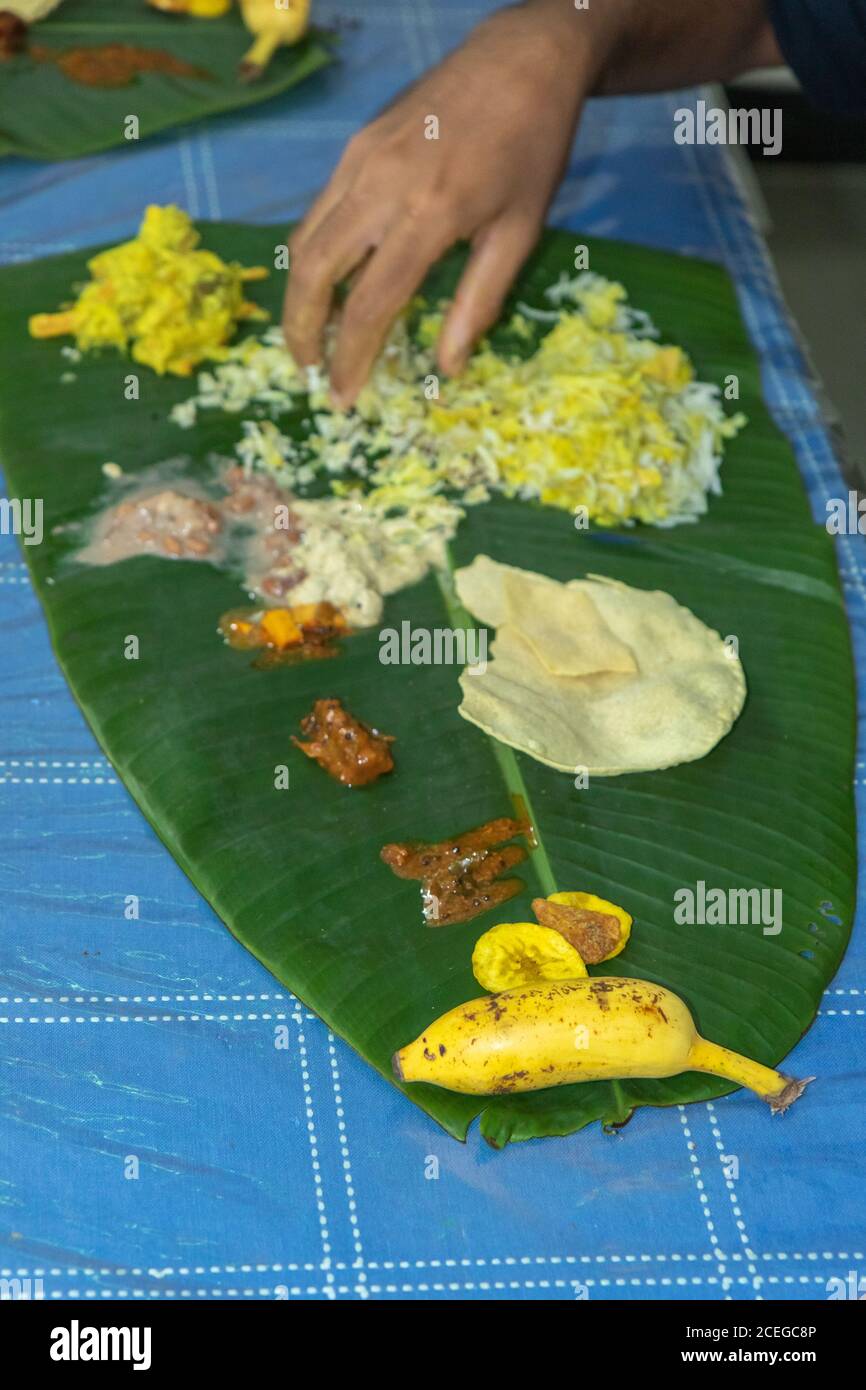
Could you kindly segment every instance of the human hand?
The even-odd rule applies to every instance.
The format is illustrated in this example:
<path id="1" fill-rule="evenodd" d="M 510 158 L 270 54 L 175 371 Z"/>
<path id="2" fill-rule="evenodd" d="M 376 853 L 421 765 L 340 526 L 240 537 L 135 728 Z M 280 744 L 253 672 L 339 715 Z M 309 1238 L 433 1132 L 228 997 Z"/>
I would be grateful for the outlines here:
<path id="1" fill-rule="evenodd" d="M 495 321 L 512 282 L 536 240 L 565 163 L 596 60 L 589 12 L 543 0 L 497 13 L 473 32 L 467 41 L 350 141 L 334 175 L 293 235 L 290 248 L 291 269 L 282 320 L 288 345 L 300 365 L 321 362 L 323 338 L 337 284 L 353 275 L 352 285 L 342 309 L 329 365 L 334 403 L 348 407 L 361 389 L 393 319 L 412 297 L 432 264 L 459 239 L 472 243 L 469 258 L 442 330 L 436 357 L 443 373 L 458 374 L 479 336 Z"/>

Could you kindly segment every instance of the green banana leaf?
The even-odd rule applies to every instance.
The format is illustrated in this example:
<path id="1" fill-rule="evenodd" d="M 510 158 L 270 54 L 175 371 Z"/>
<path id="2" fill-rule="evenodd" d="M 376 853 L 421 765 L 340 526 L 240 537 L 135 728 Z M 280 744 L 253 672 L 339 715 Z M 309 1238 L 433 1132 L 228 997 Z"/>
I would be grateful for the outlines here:
<path id="1" fill-rule="evenodd" d="M 685 997 L 704 1036 L 775 1066 L 809 1026 L 844 950 L 853 912 L 856 860 L 852 788 L 855 708 L 849 637 L 830 538 L 812 519 L 794 459 L 762 403 L 759 373 L 727 276 L 709 264 L 615 243 L 590 241 L 592 269 L 624 282 L 633 303 L 653 315 L 665 340 L 683 344 L 708 381 L 736 374 L 749 425 L 727 449 L 722 494 L 699 525 L 576 532 L 569 514 L 504 499 L 471 510 L 453 545 L 455 566 L 481 552 L 562 579 L 594 573 L 670 592 L 713 628 L 737 637 L 749 684 L 748 704 L 732 732 L 705 760 L 663 772 L 592 780 L 588 787 L 496 744 L 460 718 L 457 668 L 380 665 L 377 630 L 355 634 L 332 662 L 254 671 L 248 654 L 226 649 L 214 631 L 217 617 L 241 598 L 236 579 L 207 565 L 136 558 L 102 570 L 69 563 L 73 526 L 106 501 L 101 463 L 111 458 L 129 473 L 189 451 L 194 474 L 212 449 L 228 455 L 240 431 L 237 417 L 206 411 L 193 432 L 179 430 L 166 416 L 191 386 L 142 371 L 140 400 L 123 398 L 128 361 L 111 352 L 83 359 L 67 386 L 58 345 L 27 338 L 27 314 L 56 306 L 84 276 L 84 254 L 70 255 L 0 271 L 0 456 L 13 496 L 45 499 L 45 541 L 25 549 L 60 664 L 101 745 L 169 850 L 236 937 L 393 1085 L 389 1057 L 440 1013 L 480 993 L 469 968 L 473 943 L 495 921 L 531 919 L 530 898 L 557 888 L 591 890 L 625 905 L 636 921 L 627 950 L 598 971 L 651 978 Z M 397 879 L 378 858 L 383 843 L 410 838 L 436 840 L 510 812 L 513 794 L 524 798 L 540 843 L 523 869 L 525 894 L 472 922 L 433 930 L 422 925 L 418 884 Z M 457 1138 L 477 1115 L 490 1143 L 573 1132 L 593 1120 L 619 1125 L 638 1105 L 667 1105 L 718 1096 L 732 1088 L 711 1077 L 689 1074 L 667 1080 L 585 1084 L 487 1100 L 415 1085 L 405 1093 Z M 316 698 L 330 695 L 396 737 L 396 773 L 368 788 L 346 791 L 292 747 L 290 737 Z M 702 880 L 710 887 L 782 889 L 784 929 L 774 937 L 757 926 L 681 926 L 673 921 L 674 892 Z M 431 577 L 389 599 L 382 626 L 448 626 L 449 583 Z M 574 237 L 549 231 L 521 276 L 515 295 L 541 307 L 543 288 L 572 264 Z M 246 263 L 267 261 L 286 229 L 206 224 L 204 244 Z M 452 289 L 463 258 L 455 251 L 430 276 L 432 295 Z M 281 289 L 277 276 L 255 292 L 277 315 Z M 274 790 L 274 768 L 290 767 L 290 789 Z M 139 637 L 140 659 L 123 659 L 128 634 Z"/>
<path id="2" fill-rule="evenodd" d="M 324 34 L 313 30 L 297 46 L 279 49 L 262 77 L 246 84 L 238 79 L 237 66 L 253 41 L 236 6 L 224 17 L 209 20 L 159 13 L 143 0 L 65 0 L 57 10 L 30 29 L 30 43 L 58 52 L 116 42 L 164 51 L 208 74 L 202 78 L 146 73 L 120 88 L 92 87 L 71 80 L 52 62 L 37 62 L 25 52 L 0 64 L 0 155 L 13 154 L 35 159 L 56 160 L 79 157 L 126 143 L 129 114 L 138 117 L 140 138 L 206 117 L 243 108 L 282 93 L 333 60 Z"/>

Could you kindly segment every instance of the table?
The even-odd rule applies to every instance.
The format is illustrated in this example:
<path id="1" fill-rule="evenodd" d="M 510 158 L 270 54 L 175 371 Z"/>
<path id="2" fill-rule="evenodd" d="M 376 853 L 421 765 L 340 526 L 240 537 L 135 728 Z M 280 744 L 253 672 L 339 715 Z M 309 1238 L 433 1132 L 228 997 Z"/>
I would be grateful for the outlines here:
<path id="1" fill-rule="evenodd" d="M 668 1299 L 827 1298 L 827 1279 L 866 1274 L 866 1210 L 855 1160 L 866 1131 L 864 910 L 849 953 L 790 1069 L 820 1077 L 800 1107 L 776 1121 L 747 1094 L 669 1111 L 643 1109 L 617 1136 L 592 1128 L 568 1139 L 531 1142 L 493 1153 L 474 1132 L 465 1146 L 450 1140 L 303 1009 L 233 940 L 165 851 L 107 764 L 63 682 L 13 537 L 0 538 L 0 1277 L 32 1280 L 31 1292 L 53 1299 Z M 339 64 L 287 96 L 244 114 L 77 162 L 47 165 L 7 160 L 0 168 L 0 261 L 18 261 L 132 234 L 145 200 L 180 203 L 196 217 L 271 222 L 298 217 L 333 166 L 347 137 L 403 84 L 438 59 L 494 3 L 457 4 L 452 0 L 356 2 L 318 6 L 319 16 L 357 14 Z M 731 163 L 721 148 L 675 145 L 672 117 L 684 94 L 591 103 L 551 216 L 552 223 L 720 260 L 735 278 L 775 418 L 793 442 L 818 521 L 829 497 L 847 495 L 807 365 Z M 866 545 L 850 535 L 836 542 L 861 673 L 866 669 Z M 123 904 L 130 893 L 140 896 L 140 918 L 127 921 Z M 274 1050 L 273 1029 L 288 1025 L 289 1051 Z M 860 812 L 866 788 L 862 742 L 857 775 Z"/>

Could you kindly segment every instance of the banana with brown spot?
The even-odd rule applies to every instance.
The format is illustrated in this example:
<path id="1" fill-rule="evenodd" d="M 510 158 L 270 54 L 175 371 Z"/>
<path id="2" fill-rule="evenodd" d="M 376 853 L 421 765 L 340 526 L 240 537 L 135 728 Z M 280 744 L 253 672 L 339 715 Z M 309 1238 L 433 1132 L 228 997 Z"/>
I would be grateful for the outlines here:
<path id="1" fill-rule="evenodd" d="M 646 981 L 619 977 L 590 977 L 519 988 L 467 1002 L 435 1020 L 420 1037 L 393 1055 L 395 1076 L 406 1082 L 424 1082 L 462 1093 L 485 1095 L 528 1091 L 592 1080 L 670 1077 L 688 1071 L 706 1072 L 752 1090 L 780 1114 L 801 1095 L 809 1081 L 798 1081 L 700 1037 L 686 1004 L 671 991 Z"/>

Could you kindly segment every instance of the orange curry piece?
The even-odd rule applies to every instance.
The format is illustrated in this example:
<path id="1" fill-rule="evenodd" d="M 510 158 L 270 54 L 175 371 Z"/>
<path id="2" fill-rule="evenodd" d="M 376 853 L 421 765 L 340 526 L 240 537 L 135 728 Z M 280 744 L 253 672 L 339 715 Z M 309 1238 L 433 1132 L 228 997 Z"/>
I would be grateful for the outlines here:
<path id="1" fill-rule="evenodd" d="M 431 844 L 412 842 L 385 845 L 380 853 L 382 859 L 399 878 L 420 879 L 424 920 L 429 926 L 438 926 L 467 921 L 506 901 L 522 891 L 524 884 L 520 879 L 498 877 L 527 857 L 523 846 L 503 843 L 519 835 L 528 835 L 529 827 L 526 822 L 502 817 L 448 840 Z"/>
<path id="2" fill-rule="evenodd" d="M 348 634 L 350 630 L 341 611 L 327 601 L 258 610 L 246 608 L 229 610 L 219 619 L 219 629 L 228 645 L 237 650 L 262 649 L 263 655 L 253 664 L 258 667 L 292 663 L 299 660 L 331 657 L 338 653 L 333 640 Z"/>

